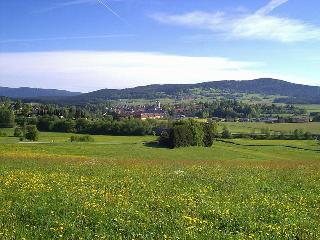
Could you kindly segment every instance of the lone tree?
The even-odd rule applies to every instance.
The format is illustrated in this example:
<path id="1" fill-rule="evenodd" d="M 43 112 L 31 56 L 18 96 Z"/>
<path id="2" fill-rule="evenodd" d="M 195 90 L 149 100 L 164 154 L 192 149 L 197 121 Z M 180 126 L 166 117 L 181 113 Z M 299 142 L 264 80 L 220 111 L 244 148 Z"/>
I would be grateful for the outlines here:
<path id="1" fill-rule="evenodd" d="M 39 132 L 36 126 L 34 125 L 29 125 L 27 126 L 26 127 L 25 134 L 25 138 L 28 140 L 33 141 L 37 141 L 39 138 Z"/>

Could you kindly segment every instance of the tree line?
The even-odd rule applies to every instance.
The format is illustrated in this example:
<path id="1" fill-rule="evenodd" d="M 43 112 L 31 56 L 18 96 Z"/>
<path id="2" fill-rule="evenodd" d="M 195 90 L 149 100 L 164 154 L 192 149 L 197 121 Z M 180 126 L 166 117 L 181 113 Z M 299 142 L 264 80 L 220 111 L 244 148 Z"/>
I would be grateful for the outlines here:
<path id="1" fill-rule="evenodd" d="M 224 100 L 220 101 L 216 101 L 210 102 L 200 103 L 202 109 L 190 109 L 190 114 L 200 118 L 209 118 L 213 117 L 226 118 L 258 118 L 256 117 L 284 114 L 297 115 L 301 115 L 306 114 L 306 110 L 297 107 L 293 105 L 286 105 L 282 106 L 273 104 L 250 104 L 235 100 Z"/>
<path id="2" fill-rule="evenodd" d="M 86 119 L 82 118 L 74 120 L 75 119 L 59 119 L 53 116 L 41 116 L 43 117 L 38 117 L 35 123 L 40 131 L 48 131 L 59 132 L 76 133 L 98 135 L 132 135 L 139 136 L 155 134 L 158 128 L 165 127 L 165 123 L 155 120 L 149 120 L 143 121 L 139 119 L 133 118 L 127 118 L 120 120 L 114 120 L 109 118 L 97 119 Z"/>
<path id="3" fill-rule="evenodd" d="M 228 127 L 224 125 L 223 130 L 220 134 L 218 133 L 217 137 L 224 139 L 241 138 L 245 138 L 257 140 L 311 140 L 317 138 L 317 136 L 313 134 L 308 131 L 305 131 L 301 129 L 296 129 L 290 132 L 279 131 L 281 132 L 272 131 L 268 128 L 263 128 L 259 130 L 261 131 L 257 133 L 254 131 L 250 133 L 231 133 L 231 131 L 227 128 Z"/>

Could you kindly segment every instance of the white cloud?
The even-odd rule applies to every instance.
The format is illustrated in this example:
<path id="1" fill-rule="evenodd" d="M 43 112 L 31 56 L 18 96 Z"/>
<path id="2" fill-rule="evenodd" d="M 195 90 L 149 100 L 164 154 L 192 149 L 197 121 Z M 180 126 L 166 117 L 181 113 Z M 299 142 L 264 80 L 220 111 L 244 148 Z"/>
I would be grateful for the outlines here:
<path id="1" fill-rule="evenodd" d="M 285 42 L 298 42 L 310 40 L 320 40 L 320 28 L 307 24 L 301 21 L 292 19 L 275 17 L 271 16 L 255 15 L 250 15 L 243 18 L 238 19 L 230 24 L 230 32 L 231 36 L 241 38 L 254 39 L 271 40 Z"/>
<path id="2" fill-rule="evenodd" d="M 27 86 L 47 88 L 69 89 L 79 91 L 89 91 L 104 88 L 120 88 L 131 87 L 140 85 L 174 83 L 191 83 L 209 81 L 230 79 L 241 80 L 252 79 L 262 77 L 279 77 L 281 76 L 272 75 L 258 71 L 262 64 L 258 63 L 235 61 L 226 58 L 216 57 L 194 57 L 143 52 L 69 52 L 11 53 L 4 53 L 0 54 L 0 85 L 14 87 Z"/>
<path id="3" fill-rule="evenodd" d="M 258 40 L 268 40 L 284 42 L 298 42 L 310 40 L 320 41 L 320 27 L 309 24 L 303 21 L 294 19 L 267 15 L 270 13 L 276 8 L 289 1 L 287 0 L 273 0 L 268 4 L 254 13 L 250 14 L 239 14 L 235 16 L 231 16 L 223 12 L 207 13 L 209 12 L 196 11 L 178 15 L 166 14 L 161 13 L 152 15 L 151 17 L 161 23 L 184 26 L 203 29 L 207 29 L 215 33 L 221 34 L 227 38 L 249 39 Z"/>
<path id="4" fill-rule="evenodd" d="M 270 13 L 275 9 L 280 6 L 288 2 L 290 0 L 271 0 L 268 4 L 257 11 L 256 14 L 262 15 L 266 15 Z"/>
<path id="5" fill-rule="evenodd" d="M 152 18 L 162 23 L 178 25 L 193 27 L 197 27 L 205 29 L 218 29 L 220 25 L 222 30 L 223 26 L 221 24 L 225 22 L 225 18 L 224 13 L 220 12 L 212 13 L 208 13 L 200 11 L 196 11 L 192 12 L 180 15 L 157 14 L 152 15 Z"/>

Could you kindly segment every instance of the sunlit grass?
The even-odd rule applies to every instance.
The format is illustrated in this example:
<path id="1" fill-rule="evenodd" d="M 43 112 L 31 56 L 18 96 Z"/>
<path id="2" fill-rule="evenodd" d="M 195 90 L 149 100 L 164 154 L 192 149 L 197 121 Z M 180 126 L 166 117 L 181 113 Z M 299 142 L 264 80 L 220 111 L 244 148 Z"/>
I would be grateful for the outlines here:
<path id="1" fill-rule="evenodd" d="M 68 142 L 69 134 L 41 133 L 39 141 L 44 143 L 0 143 L 0 239 L 201 239 L 319 239 L 320 225 L 320 156 L 318 143 L 314 141 L 267 141 L 233 140 L 244 145 L 262 145 L 267 144 L 275 146 L 238 146 L 217 141 L 213 148 L 189 148 L 172 150 L 144 144 L 155 137 L 124 137 L 94 136 L 96 143 L 72 143 Z M 285 147 L 280 145 L 287 145 L 310 148 L 309 151 Z"/>
<path id="2" fill-rule="evenodd" d="M 232 133 L 249 133 L 253 132 L 260 133 L 261 129 L 269 128 L 271 131 L 288 133 L 292 132 L 296 129 L 299 129 L 310 132 L 314 134 L 320 134 L 320 123 L 318 122 L 302 123 L 276 123 L 272 124 L 266 123 L 262 123 L 248 122 L 250 123 L 243 122 L 245 123 L 239 122 L 228 122 L 224 123 L 219 123 L 219 130 L 221 131 L 223 127 L 225 125 L 229 128 Z"/>

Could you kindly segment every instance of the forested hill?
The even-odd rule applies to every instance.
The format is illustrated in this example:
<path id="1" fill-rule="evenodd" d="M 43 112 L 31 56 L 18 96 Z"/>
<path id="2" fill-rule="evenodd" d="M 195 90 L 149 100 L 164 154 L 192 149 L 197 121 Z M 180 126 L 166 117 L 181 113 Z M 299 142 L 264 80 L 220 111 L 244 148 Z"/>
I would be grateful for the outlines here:
<path id="1" fill-rule="evenodd" d="M 239 81 L 230 80 L 222 81 L 207 82 L 196 84 L 175 84 L 155 85 L 151 85 L 132 88 L 118 90 L 116 89 L 104 89 L 76 96 L 60 99 L 60 101 L 73 104 L 104 101 L 108 100 L 131 99 L 150 99 L 175 98 L 178 96 L 192 94 L 195 89 L 199 89 L 198 94 L 200 95 L 209 90 L 217 90 L 226 91 L 232 93 L 256 93 L 270 95 L 276 95 L 287 96 L 288 98 L 277 99 L 278 102 L 297 103 L 320 103 L 320 87 L 297 84 L 275 79 L 255 79 L 257 80 Z"/>
<path id="2" fill-rule="evenodd" d="M 270 95 L 275 95 L 286 96 L 286 98 L 278 98 L 274 102 L 295 103 L 309 103 L 320 104 L 320 87 L 297 84 L 275 79 L 268 79 L 264 78 L 255 80 L 239 81 L 230 80 L 207 82 L 195 84 L 174 84 L 154 85 L 142 86 L 133 88 L 121 89 L 105 89 L 83 94 L 74 92 L 70 92 L 62 90 L 30 88 L 6 88 L 0 87 L 0 96 L 4 96 L 14 98 L 28 99 L 28 101 L 37 101 L 50 103 L 73 104 L 77 105 L 79 104 L 96 103 L 110 100 L 129 99 L 157 99 L 168 98 L 175 99 L 181 97 L 206 97 L 213 98 L 221 92 L 220 96 L 233 95 L 236 99 L 238 93 L 248 93 Z M 218 94 L 215 93 L 217 90 Z"/>
<path id="3" fill-rule="evenodd" d="M 71 92 L 63 90 L 50 89 L 30 88 L 26 87 L 16 88 L 0 87 L 0 96 L 2 96 L 12 98 L 27 98 L 48 97 L 55 97 L 68 96 L 66 97 L 75 96 L 80 94 L 82 93 L 76 92 Z"/>

